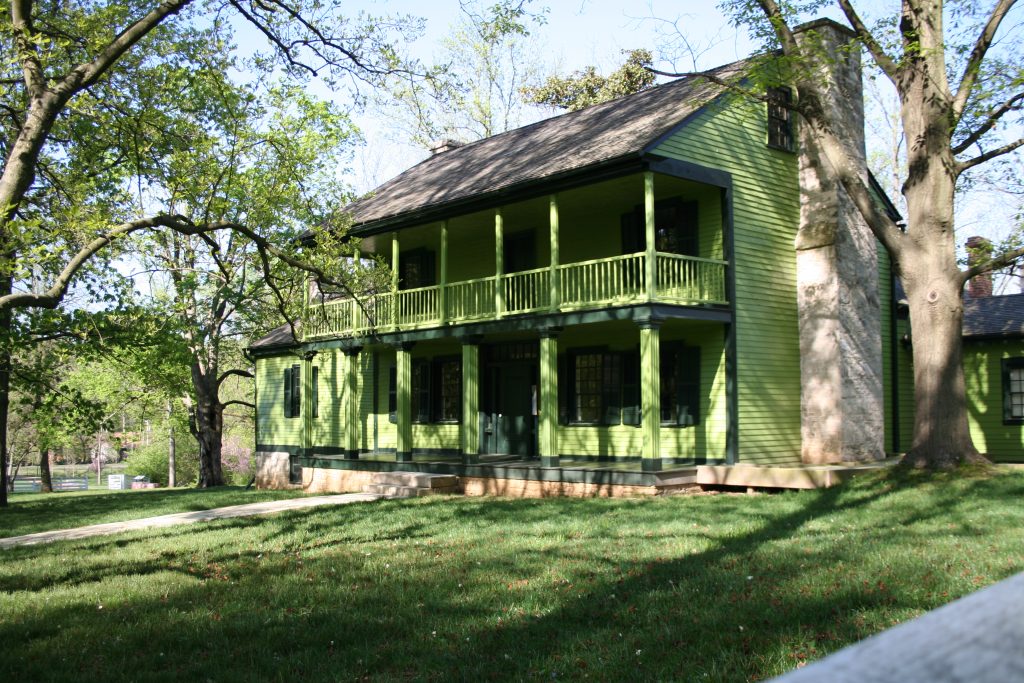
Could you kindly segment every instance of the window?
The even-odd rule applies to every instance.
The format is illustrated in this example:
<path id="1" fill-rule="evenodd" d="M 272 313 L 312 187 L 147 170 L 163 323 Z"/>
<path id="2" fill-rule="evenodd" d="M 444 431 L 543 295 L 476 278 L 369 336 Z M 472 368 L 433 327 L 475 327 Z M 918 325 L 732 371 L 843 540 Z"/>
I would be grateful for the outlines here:
<path id="1" fill-rule="evenodd" d="M 435 252 L 421 248 L 400 253 L 399 264 L 399 289 L 405 290 L 436 285 L 435 262 Z"/>
<path id="2" fill-rule="evenodd" d="M 661 367 L 660 387 L 661 421 L 662 425 L 690 426 L 699 424 L 700 379 L 700 349 L 696 347 L 688 347 L 679 342 L 667 342 L 662 344 L 660 361 Z"/>
<path id="3" fill-rule="evenodd" d="M 458 422 L 461 417 L 462 388 L 461 383 L 461 359 L 457 357 L 414 360 L 411 371 L 411 413 L 412 421 L 417 423 L 440 422 Z M 388 403 L 389 421 L 393 423 L 397 422 L 397 369 L 391 366 L 388 377 Z"/>
<path id="4" fill-rule="evenodd" d="M 433 419 L 437 422 L 457 422 L 461 419 L 462 396 L 461 359 L 456 358 L 441 358 L 435 359 L 433 364 L 434 376 L 432 401 L 433 405 Z"/>
<path id="5" fill-rule="evenodd" d="M 1024 357 L 1002 359 L 1002 373 L 1004 400 L 1004 424 L 1024 424 Z"/>
<path id="6" fill-rule="evenodd" d="M 773 148 L 791 152 L 794 151 L 794 141 L 792 121 L 792 112 L 788 107 L 792 101 L 792 91 L 786 87 L 779 88 L 769 88 L 767 92 L 767 101 L 768 145 Z"/>
<path id="7" fill-rule="evenodd" d="M 300 416 L 301 406 L 301 373 L 300 366 L 296 364 L 284 370 L 283 387 L 284 385 L 284 414 L 286 418 L 294 418 Z"/>
<path id="8" fill-rule="evenodd" d="M 682 255 L 699 256 L 698 230 L 698 202 L 685 201 L 678 197 L 655 202 L 655 247 L 657 251 Z M 622 250 L 625 255 L 646 250 L 645 223 L 644 207 L 637 205 L 632 212 L 621 215 L 621 228 Z"/>
<path id="9" fill-rule="evenodd" d="M 534 269 L 536 265 L 536 239 L 533 229 L 528 231 L 505 235 L 503 242 L 503 268 L 505 273 L 514 273 Z"/>
<path id="10" fill-rule="evenodd" d="M 588 349 L 572 351 L 567 355 L 568 368 L 564 368 L 566 359 L 560 359 L 559 382 L 559 419 L 560 423 L 595 424 L 639 424 L 639 358 L 637 352 L 614 352 Z"/>
<path id="11" fill-rule="evenodd" d="M 602 415 L 602 385 L 603 353 L 580 353 L 574 355 L 573 365 L 574 403 L 572 421 L 579 423 L 597 423 L 601 421 Z"/>

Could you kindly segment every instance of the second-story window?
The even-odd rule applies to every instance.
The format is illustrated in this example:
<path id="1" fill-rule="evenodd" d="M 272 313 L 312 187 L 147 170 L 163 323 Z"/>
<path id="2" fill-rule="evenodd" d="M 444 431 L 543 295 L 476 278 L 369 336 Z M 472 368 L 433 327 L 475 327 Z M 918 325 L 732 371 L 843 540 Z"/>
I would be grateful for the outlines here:
<path id="1" fill-rule="evenodd" d="M 692 201 L 685 201 L 680 197 L 658 200 L 655 204 L 655 249 L 660 252 L 692 256 L 699 256 L 699 203 Z M 633 211 L 622 215 L 621 224 L 622 252 L 628 254 L 644 251 L 646 247 L 644 207 L 638 204 Z"/>
<path id="2" fill-rule="evenodd" d="M 435 252 L 422 248 L 400 253 L 399 263 L 399 289 L 405 290 L 436 285 Z"/>
<path id="3" fill-rule="evenodd" d="M 792 120 L 792 111 L 789 107 L 792 101 L 792 92 L 787 86 L 777 88 L 769 88 L 767 92 L 767 100 L 768 145 L 773 148 L 793 152 L 795 147 Z"/>

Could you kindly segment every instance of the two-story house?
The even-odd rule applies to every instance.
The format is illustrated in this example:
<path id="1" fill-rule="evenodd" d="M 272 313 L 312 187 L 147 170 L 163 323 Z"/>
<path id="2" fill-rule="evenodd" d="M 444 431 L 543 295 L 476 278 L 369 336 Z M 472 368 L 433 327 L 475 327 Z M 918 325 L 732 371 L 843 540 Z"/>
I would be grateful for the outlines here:
<path id="1" fill-rule="evenodd" d="M 784 103 L 789 91 L 775 88 L 763 102 L 699 78 L 687 78 L 465 145 L 448 144 L 350 207 L 361 254 L 380 256 L 392 265 L 392 287 L 355 299 L 311 301 L 299 344 L 281 330 L 251 345 L 257 368 L 257 451 L 260 485 L 302 484 L 312 489 L 357 490 L 373 471 L 406 470 L 457 474 L 475 491 L 645 489 L 693 481 L 694 465 L 800 465 L 871 460 L 883 457 L 885 432 L 894 426 L 885 402 L 891 373 L 890 317 L 887 260 L 838 189 L 814 183 L 814 160 L 801 153 L 800 132 Z M 834 22 L 818 21 L 800 29 L 833 47 L 822 76 L 833 81 L 835 104 L 849 127 L 851 148 L 863 159 L 863 119 L 859 56 L 842 48 L 850 34 Z M 746 59 L 715 70 L 722 79 L 742 77 L 755 63 Z"/>

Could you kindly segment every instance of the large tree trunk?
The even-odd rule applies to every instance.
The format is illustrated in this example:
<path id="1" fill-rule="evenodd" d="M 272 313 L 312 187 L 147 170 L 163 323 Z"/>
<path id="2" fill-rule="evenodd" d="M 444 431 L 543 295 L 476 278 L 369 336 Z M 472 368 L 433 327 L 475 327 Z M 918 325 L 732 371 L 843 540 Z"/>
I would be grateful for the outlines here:
<path id="1" fill-rule="evenodd" d="M 9 393 L 10 383 L 11 356 L 10 339 L 12 320 L 12 314 L 10 308 L 0 308 L 0 507 L 6 507 L 8 503 L 8 490 L 13 484 L 8 481 L 8 462 L 9 458 L 8 435 L 8 418 L 10 399 Z M 11 277 L 0 277 L 0 295 L 11 293 L 13 286 L 13 281 Z"/>
<path id="2" fill-rule="evenodd" d="M 224 485 L 221 457 L 223 425 L 223 407 L 219 401 L 216 368 L 211 372 L 204 372 L 197 362 L 192 365 L 193 386 L 197 397 L 195 428 L 195 434 L 200 446 L 200 469 L 198 487 L 203 488 Z"/>

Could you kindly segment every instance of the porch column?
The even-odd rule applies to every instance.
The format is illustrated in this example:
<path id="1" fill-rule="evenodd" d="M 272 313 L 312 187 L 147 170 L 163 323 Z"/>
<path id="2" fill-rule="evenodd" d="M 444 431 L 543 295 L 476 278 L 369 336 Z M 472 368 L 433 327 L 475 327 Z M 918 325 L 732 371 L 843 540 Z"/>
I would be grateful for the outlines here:
<path id="1" fill-rule="evenodd" d="M 645 279 L 647 300 L 652 302 L 655 298 L 656 254 L 655 231 L 654 173 L 647 170 L 644 174 L 644 207 L 645 229 Z"/>
<path id="2" fill-rule="evenodd" d="M 503 218 L 501 208 L 495 209 L 495 262 L 496 266 L 495 275 L 495 316 L 499 318 L 502 317 L 505 308 L 503 279 L 504 272 L 503 255 Z"/>
<path id="3" fill-rule="evenodd" d="M 397 327 L 398 323 L 398 294 L 399 282 L 400 252 L 398 232 L 396 231 L 392 233 L 392 263 L 391 286 L 391 312 L 390 321 L 392 326 Z"/>
<path id="4" fill-rule="evenodd" d="M 558 427 L 558 377 L 557 356 L 558 346 L 557 337 L 561 328 L 548 328 L 540 330 L 540 377 L 539 450 L 543 467 L 559 467 Z"/>
<path id="5" fill-rule="evenodd" d="M 479 379 L 480 375 L 479 362 L 479 338 L 471 337 L 463 340 L 462 351 L 462 418 L 460 426 L 463 464 L 470 464 L 478 462 L 479 448 Z"/>
<path id="6" fill-rule="evenodd" d="M 559 216 L 557 195 L 551 194 L 549 202 L 550 230 L 549 229 L 550 249 L 549 293 L 550 311 L 557 312 L 560 306 L 560 293 L 558 273 L 558 268 L 560 264 L 559 247 Z"/>
<path id="7" fill-rule="evenodd" d="M 361 422 L 361 414 L 358 390 L 359 356 L 362 347 L 352 347 L 343 350 L 345 361 L 344 370 L 344 386 L 342 398 L 342 418 L 344 426 L 344 440 L 345 458 L 350 459 L 359 459 L 359 441 Z"/>
<path id="8" fill-rule="evenodd" d="M 660 471 L 661 466 L 660 431 L 661 414 L 660 399 L 660 321 L 649 320 L 640 322 L 641 380 L 642 393 L 641 398 L 642 470 L 646 472 Z"/>
<path id="9" fill-rule="evenodd" d="M 438 301 L 438 318 L 441 325 L 447 324 L 447 298 L 446 294 L 447 280 L 448 221 L 444 220 L 441 225 L 440 242 L 440 267 Z"/>
<path id="10" fill-rule="evenodd" d="M 412 343 L 402 343 L 396 347 L 396 420 L 397 424 L 396 457 L 397 462 L 412 462 L 412 454 L 411 387 L 412 372 L 411 355 Z"/>

